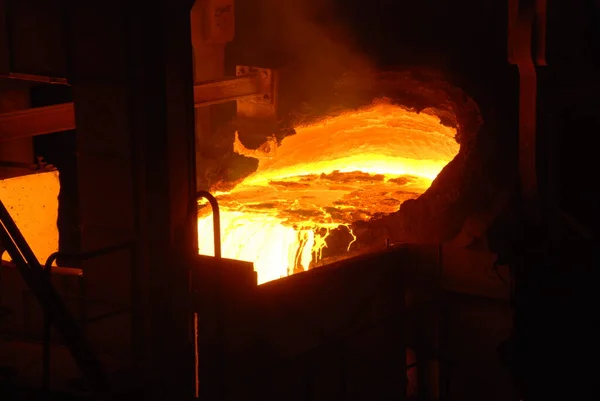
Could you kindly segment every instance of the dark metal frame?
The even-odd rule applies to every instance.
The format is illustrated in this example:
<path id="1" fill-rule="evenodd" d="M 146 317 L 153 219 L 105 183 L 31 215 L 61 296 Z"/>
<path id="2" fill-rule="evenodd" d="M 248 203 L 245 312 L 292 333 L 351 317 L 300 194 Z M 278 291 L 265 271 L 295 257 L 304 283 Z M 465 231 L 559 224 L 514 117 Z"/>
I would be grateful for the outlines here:
<path id="1" fill-rule="evenodd" d="M 194 107 L 200 107 L 233 101 L 237 101 L 273 107 L 276 75 L 272 71 L 265 69 L 256 69 L 249 67 L 240 67 L 238 71 L 245 71 L 234 77 L 230 77 L 219 80 L 204 82 L 194 86 Z M 40 107 L 0 114 L 0 141 L 29 137 L 51 133 L 72 130 L 76 128 L 74 102 L 50 106 Z"/>
<path id="2" fill-rule="evenodd" d="M 0 199 L 0 242 L 8 253 L 21 274 L 25 282 L 31 289 L 35 295 L 44 313 L 53 324 L 64 340 L 67 347 L 82 372 L 86 376 L 94 390 L 101 392 L 108 390 L 108 382 L 103 368 L 84 336 L 79 326 L 69 311 L 49 279 L 48 274 L 41 265 L 4 205 Z"/>
<path id="3" fill-rule="evenodd" d="M 59 258 L 80 262 L 101 256 L 124 250 L 132 251 L 133 242 L 126 242 L 126 243 L 110 246 L 103 248 L 78 254 L 70 254 L 59 252 L 55 252 L 48 257 L 44 265 L 44 270 L 49 281 L 51 280 L 52 270 L 53 263 Z M 50 383 L 50 368 L 51 332 L 52 318 L 48 313 L 44 313 L 43 330 L 43 336 L 42 381 L 42 388 L 49 391 Z M 82 326 L 89 322 L 96 321 L 122 313 L 128 309 L 121 308 L 121 309 L 88 319 L 84 314 L 79 322 Z M 85 298 L 85 293 L 83 287 L 81 290 L 82 298 Z"/>

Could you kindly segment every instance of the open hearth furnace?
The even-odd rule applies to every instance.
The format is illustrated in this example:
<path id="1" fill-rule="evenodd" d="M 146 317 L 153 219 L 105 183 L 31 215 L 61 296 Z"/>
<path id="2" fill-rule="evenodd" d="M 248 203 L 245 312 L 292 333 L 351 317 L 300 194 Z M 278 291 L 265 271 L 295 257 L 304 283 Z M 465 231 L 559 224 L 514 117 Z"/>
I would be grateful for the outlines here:
<path id="1" fill-rule="evenodd" d="M 245 146 L 236 130 L 234 136 L 221 134 L 233 142 L 225 155 L 217 155 L 222 164 L 216 170 L 211 163 L 202 171 L 212 182 L 210 186 L 220 203 L 223 257 L 253 261 L 261 283 L 358 253 L 366 252 L 365 243 L 374 243 L 374 239 L 358 238 L 354 232 L 356 222 L 378 220 L 387 215 L 393 215 L 405 201 L 416 199 L 430 188 L 434 179 L 459 153 L 461 137 L 466 148 L 458 159 L 464 158 L 479 126 L 480 118 L 476 105 L 459 90 L 437 80 L 419 81 L 408 73 L 385 73 L 348 78 L 352 82 L 338 85 L 338 102 L 324 115 L 305 114 L 291 134 L 273 135 L 253 150 Z M 201 211 L 199 223 L 200 254 L 212 255 L 212 218 Z M 446 182 L 433 188 L 445 198 L 457 196 L 460 184 L 451 174 L 442 174 Z M 350 87 L 355 97 L 362 85 L 361 97 L 372 101 L 342 108 Z M 379 248 L 385 247 L 386 240 L 418 242 L 417 231 L 408 229 L 415 237 L 379 237 Z M 465 167 L 457 159 L 449 168 L 460 169 Z M 436 243 L 435 235 L 429 235 L 429 243 Z M 413 212 L 413 219 L 425 218 Z M 436 205 L 444 214 L 444 205 Z"/>
<path id="2" fill-rule="evenodd" d="M 577 281 L 545 267 L 552 260 L 584 260 L 592 235 L 577 222 L 582 220 L 557 194 L 580 175 L 575 163 L 557 163 L 572 141 L 557 145 L 576 116 L 563 100 L 566 86 L 592 87 L 591 50 L 575 54 L 571 44 L 581 40 L 573 29 L 566 40 L 562 23 L 586 26 L 598 8 L 547 4 L 545 0 L 476 1 L 178 0 L 140 9 L 131 2 L 60 2 L 60 7 L 43 0 L 0 0 L 0 335 L 0 390 L 40 386 L 45 397 L 62 390 L 84 397 L 223 400 L 532 400 L 549 390 L 530 373 L 543 371 L 550 378 L 547 348 L 539 340 Z M 581 130 L 589 130 L 597 95 L 580 93 Z"/>

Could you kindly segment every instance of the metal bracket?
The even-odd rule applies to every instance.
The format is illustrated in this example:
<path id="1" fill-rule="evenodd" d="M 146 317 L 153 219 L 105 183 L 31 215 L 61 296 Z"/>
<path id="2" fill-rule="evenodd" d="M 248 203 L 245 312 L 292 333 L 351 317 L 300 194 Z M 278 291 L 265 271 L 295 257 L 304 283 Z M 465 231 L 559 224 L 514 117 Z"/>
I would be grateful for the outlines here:
<path id="1" fill-rule="evenodd" d="M 232 101 L 238 101 L 238 115 L 249 112 L 250 105 L 259 105 L 265 108 L 274 110 L 275 98 L 276 74 L 270 69 L 242 66 L 236 66 L 236 77 L 231 77 L 218 80 L 199 83 L 194 88 L 194 99 L 195 107 L 200 107 Z"/>
<path id="2" fill-rule="evenodd" d="M 241 77 L 254 76 L 256 77 L 259 90 L 254 95 L 238 99 L 237 106 L 237 113 L 238 117 L 255 118 L 268 119 L 276 117 L 277 105 L 277 98 L 278 75 L 276 71 L 264 68 L 251 67 L 247 66 L 236 66 L 236 76 Z"/>

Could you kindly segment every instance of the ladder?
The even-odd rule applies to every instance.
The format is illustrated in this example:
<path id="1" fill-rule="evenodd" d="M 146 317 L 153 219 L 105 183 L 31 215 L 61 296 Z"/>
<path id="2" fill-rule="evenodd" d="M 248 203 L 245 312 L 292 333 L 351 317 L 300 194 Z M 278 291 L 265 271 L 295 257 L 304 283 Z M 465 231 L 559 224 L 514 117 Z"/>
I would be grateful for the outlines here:
<path id="1" fill-rule="evenodd" d="M 0 199 L 0 247 L 8 253 L 21 274 L 27 286 L 31 289 L 38 301 L 44 313 L 48 317 L 63 340 L 82 373 L 86 376 L 92 389 L 98 392 L 104 392 L 108 390 L 108 384 L 104 369 L 86 340 L 78 324 L 68 310 L 62 299 L 53 286 L 49 277 L 33 252 L 4 205 Z"/>

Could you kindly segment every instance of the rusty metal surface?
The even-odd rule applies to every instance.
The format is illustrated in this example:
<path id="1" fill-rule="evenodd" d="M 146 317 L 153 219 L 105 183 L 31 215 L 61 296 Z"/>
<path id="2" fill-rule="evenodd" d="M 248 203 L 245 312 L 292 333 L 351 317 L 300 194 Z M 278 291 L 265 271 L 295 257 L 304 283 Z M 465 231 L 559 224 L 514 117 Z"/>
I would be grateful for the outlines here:
<path id="1" fill-rule="evenodd" d="M 234 39 L 235 29 L 235 23 L 234 0 L 205 0 L 204 5 L 203 38 L 206 43 L 213 44 L 224 44 L 230 42 Z"/>
<path id="2" fill-rule="evenodd" d="M 49 133 L 71 130 L 75 128 L 74 108 L 73 103 L 66 103 L 64 104 L 35 108 L 14 112 L 0 114 L 0 141 L 29 137 Z"/>

